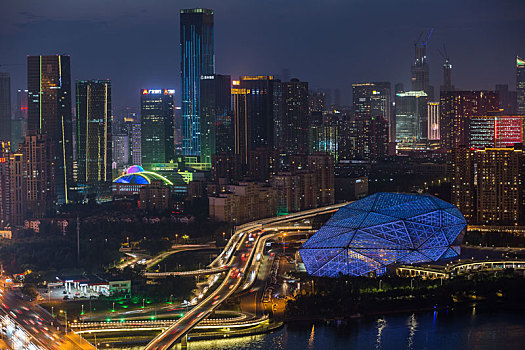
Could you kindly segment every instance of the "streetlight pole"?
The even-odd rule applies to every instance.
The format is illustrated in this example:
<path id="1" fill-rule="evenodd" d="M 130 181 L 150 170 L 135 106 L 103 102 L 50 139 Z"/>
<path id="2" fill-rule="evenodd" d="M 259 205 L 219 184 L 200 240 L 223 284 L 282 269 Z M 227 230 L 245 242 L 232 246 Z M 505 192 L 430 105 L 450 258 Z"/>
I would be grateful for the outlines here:
<path id="1" fill-rule="evenodd" d="M 142 304 L 142 308 L 146 307 L 144 306 L 145 300 L 146 299 L 143 299 Z"/>
<path id="2" fill-rule="evenodd" d="M 285 231 L 283 234 L 283 250 L 285 256 L 286 254 L 286 245 L 285 241 L 286 233 Z"/>

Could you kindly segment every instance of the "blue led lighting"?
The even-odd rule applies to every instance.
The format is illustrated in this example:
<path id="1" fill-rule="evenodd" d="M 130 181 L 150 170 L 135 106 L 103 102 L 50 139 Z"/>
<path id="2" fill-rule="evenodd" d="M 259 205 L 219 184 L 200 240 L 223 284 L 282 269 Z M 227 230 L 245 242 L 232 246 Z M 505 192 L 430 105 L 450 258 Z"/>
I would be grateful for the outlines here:
<path id="1" fill-rule="evenodd" d="M 340 209 L 300 248 L 299 252 L 309 274 L 317 276 L 335 277 L 341 274 L 357 276 L 370 274 L 381 275 L 386 272 L 386 266 L 395 263 L 404 263 L 408 264 L 426 262 L 457 257 L 460 252 L 459 246 L 463 237 L 466 221 L 460 211 L 453 205 L 426 194 L 377 193 L 350 204 Z"/>

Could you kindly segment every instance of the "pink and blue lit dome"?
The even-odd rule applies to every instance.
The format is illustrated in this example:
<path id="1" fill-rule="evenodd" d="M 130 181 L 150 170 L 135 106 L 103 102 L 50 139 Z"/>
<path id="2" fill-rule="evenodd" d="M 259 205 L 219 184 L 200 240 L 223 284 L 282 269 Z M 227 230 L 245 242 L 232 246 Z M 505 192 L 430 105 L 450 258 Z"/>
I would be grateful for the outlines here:
<path id="1" fill-rule="evenodd" d="M 125 184 L 148 185 L 154 180 L 160 180 L 165 185 L 173 185 L 173 183 L 169 180 L 163 176 L 153 172 L 145 171 L 142 167 L 137 165 L 133 165 L 126 170 L 126 173 L 120 176 L 113 180 L 114 183 Z"/>
<path id="2" fill-rule="evenodd" d="M 396 263 L 406 264 L 428 262 L 457 257 L 460 252 L 460 245 L 464 235 L 466 220 L 456 206 L 429 195 L 423 194 L 377 193 L 342 207 L 313 235 L 303 244 L 299 251 L 309 275 L 335 277 L 341 274 L 355 276 L 373 274 L 380 275 L 386 272 L 386 266 Z"/>

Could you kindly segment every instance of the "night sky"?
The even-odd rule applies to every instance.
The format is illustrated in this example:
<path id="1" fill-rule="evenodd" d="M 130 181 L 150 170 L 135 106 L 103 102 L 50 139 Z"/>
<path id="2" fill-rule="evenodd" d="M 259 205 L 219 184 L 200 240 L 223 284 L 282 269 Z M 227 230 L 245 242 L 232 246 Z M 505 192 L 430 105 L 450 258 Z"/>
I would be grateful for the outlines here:
<path id="1" fill-rule="evenodd" d="M 341 88 L 342 103 L 351 103 L 351 83 L 362 81 L 381 81 L 402 82 L 409 88 L 410 66 L 413 60 L 413 43 L 422 31 L 435 28 L 427 52 L 430 62 L 431 83 L 438 89 L 442 79 L 441 66 L 443 60 L 439 53 L 445 43 L 453 66 L 453 83 L 460 89 L 494 89 L 494 84 L 505 83 L 515 90 L 515 55 L 525 56 L 525 0 L 381 0 L 265 0 L 178 1 L 168 0 L 0 0 L 0 64 L 19 63 L 23 65 L 0 67 L 12 74 L 12 90 L 26 87 L 26 55 L 67 53 L 71 55 L 72 79 L 111 78 L 113 85 L 113 107 L 139 106 L 139 88 L 175 88 L 178 94 L 180 89 L 179 26 L 179 8 L 207 7 L 215 10 L 215 38 L 216 72 L 233 76 L 269 74 L 279 76 L 284 68 L 288 68 L 292 76 L 309 82 L 311 88 Z"/>

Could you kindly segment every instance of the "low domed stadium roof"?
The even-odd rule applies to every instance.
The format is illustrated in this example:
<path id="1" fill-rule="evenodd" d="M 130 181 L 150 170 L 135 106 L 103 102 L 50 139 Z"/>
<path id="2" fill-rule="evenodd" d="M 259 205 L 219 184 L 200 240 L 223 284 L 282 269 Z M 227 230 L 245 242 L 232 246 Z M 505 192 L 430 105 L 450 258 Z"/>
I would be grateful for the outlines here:
<path id="1" fill-rule="evenodd" d="M 429 195 L 421 194 L 377 193 L 342 207 L 313 235 L 304 243 L 299 252 L 309 274 L 318 276 L 359 275 L 366 275 L 370 273 L 381 274 L 386 271 L 386 266 L 395 263 L 413 263 L 426 262 L 458 256 L 466 225 L 466 220 L 456 206 Z"/>
<path id="2" fill-rule="evenodd" d="M 113 180 L 114 183 L 129 184 L 134 184 L 145 185 L 150 184 L 154 180 L 160 180 L 165 185 L 173 185 L 173 183 L 165 177 L 154 172 L 145 171 L 141 166 L 134 165 L 127 169 L 126 173 L 118 177 Z"/>

